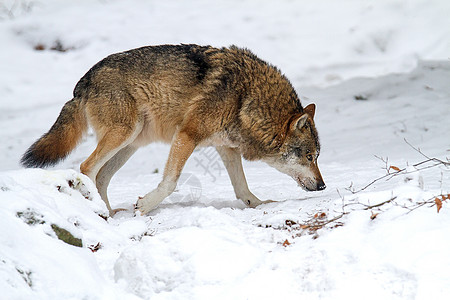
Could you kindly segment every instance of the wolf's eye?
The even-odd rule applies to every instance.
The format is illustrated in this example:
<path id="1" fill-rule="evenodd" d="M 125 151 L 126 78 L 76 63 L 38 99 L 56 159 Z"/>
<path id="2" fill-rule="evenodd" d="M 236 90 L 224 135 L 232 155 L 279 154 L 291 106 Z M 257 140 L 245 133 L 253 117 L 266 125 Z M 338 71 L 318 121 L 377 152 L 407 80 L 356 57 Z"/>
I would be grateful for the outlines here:
<path id="1" fill-rule="evenodd" d="M 305 157 L 310 161 L 314 160 L 313 159 L 313 156 L 310 154 L 309 154 Z"/>

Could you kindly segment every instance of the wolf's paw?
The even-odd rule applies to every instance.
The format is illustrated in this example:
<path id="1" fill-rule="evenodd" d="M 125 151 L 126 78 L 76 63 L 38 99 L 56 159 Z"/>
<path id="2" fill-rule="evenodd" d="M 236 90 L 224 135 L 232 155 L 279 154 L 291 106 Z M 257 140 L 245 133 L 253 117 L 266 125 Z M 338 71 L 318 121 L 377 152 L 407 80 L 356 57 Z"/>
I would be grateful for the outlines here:
<path id="1" fill-rule="evenodd" d="M 151 210 L 150 206 L 149 208 L 147 202 L 145 201 L 145 197 L 138 197 L 138 199 L 135 205 L 135 211 L 140 211 L 141 215 L 144 215 L 151 211 Z"/>
<path id="2" fill-rule="evenodd" d="M 162 181 L 156 189 L 147 194 L 143 197 L 139 197 L 135 206 L 136 210 L 140 211 L 143 216 L 148 213 L 152 210 L 156 208 L 164 199 L 172 193 L 176 186 L 176 181 Z"/>
<path id="3" fill-rule="evenodd" d="M 268 200 L 262 201 L 258 199 L 248 199 L 244 200 L 244 202 L 247 206 L 251 208 L 255 208 L 260 205 L 262 204 L 273 203 L 277 201 Z"/>
<path id="4" fill-rule="evenodd" d="M 248 192 L 238 195 L 238 197 L 237 198 L 242 200 L 248 207 L 253 208 L 254 208 L 262 204 L 271 203 L 275 201 L 270 200 L 262 201 L 255 196 L 254 194 L 249 191 L 246 191 Z"/>
<path id="5" fill-rule="evenodd" d="M 161 201 L 155 201 L 154 193 L 150 193 L 143 197 L 138 197 L 138 199 L 135 205 L 135 210 L 141 211 L 141 215 L 145 215 L 149 213 L 151 211 L 156 208 Z"/>

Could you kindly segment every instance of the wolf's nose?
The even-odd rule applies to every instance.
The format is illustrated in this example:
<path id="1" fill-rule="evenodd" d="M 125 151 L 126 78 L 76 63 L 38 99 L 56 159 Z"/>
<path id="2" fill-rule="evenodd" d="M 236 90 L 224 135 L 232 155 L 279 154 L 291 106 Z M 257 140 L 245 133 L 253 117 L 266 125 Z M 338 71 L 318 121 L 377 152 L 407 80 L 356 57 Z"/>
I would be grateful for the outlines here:
<path id="1" fill-rule="evenodd" d="M 324 190 L 326 187 L 325 183 L 321 182 L 323 183 L 319 183 L 317 187 L 317 190 Z"/>

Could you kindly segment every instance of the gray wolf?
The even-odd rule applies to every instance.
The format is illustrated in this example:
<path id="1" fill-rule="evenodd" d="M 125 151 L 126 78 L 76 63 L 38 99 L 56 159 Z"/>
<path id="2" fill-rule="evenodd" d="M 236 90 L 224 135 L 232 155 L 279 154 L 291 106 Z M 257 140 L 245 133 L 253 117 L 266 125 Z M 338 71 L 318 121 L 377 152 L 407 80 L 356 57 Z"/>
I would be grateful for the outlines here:
<path id="1" fill-rule="evenodd" d="M 295 90 L 287 78 L 275 67 L 260 59 L 250 51 L 233 46 L 226 48 L 182 44 L 144 47 L 110 55 L 93 66 L 78 82 L 73 93 L 73 98 L 64 105 L 59 116 L 51 129 L 33 144 L 22 157 L 21 162 L 25 167 L 43 167 L 55 164 L 68 155 L 76 146 L 90 125 L 98 138 L 97 149 L 80 165 L 80 170 L 94 182 L 111 215 L 115 214 L 108 201 L 107 188 L 112 176 L 140 147 L 156 141 L 170 143 L 171 147 L 162 180 L 155 190 L 138 199 L 136 207 L 143 215 L 152 210 L 165 198 L 172 193 L 185 163 L 196 147 L 214 146 L 220 155 L 228 172 L 237 198 L 250 207 L 254 207 L 269 201 L 262 201 L 249 191 L 242 167 L 241 156 L 248 160 L 261 160 L 290 176 L 303 188 L 308 191 L 323 190 L 325 186 L 317 162 L 320 150 L 318 135 L 314 122 L 315 105 L 311 104 L 303 108 Z"/>

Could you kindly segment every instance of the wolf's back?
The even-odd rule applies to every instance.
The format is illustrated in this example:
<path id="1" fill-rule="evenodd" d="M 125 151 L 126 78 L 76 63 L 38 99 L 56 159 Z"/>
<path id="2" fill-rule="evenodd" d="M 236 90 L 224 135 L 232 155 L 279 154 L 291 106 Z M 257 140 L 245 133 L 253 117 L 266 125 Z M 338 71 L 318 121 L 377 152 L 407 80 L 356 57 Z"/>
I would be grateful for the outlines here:
<path id="1" fill-rule="evenodd" d="M 66 157 L 76 146 L 82 137 L 83 133 L 87 130 L 87 122 L 81 99 L 80 100 L 76 98 L 67 102 L 62 109 L 56 121 L 48 132 L 30 146 L 21 159 L 21 164 L 26 167 L 45 167 L 57 164 L 60 161 Z"/>

